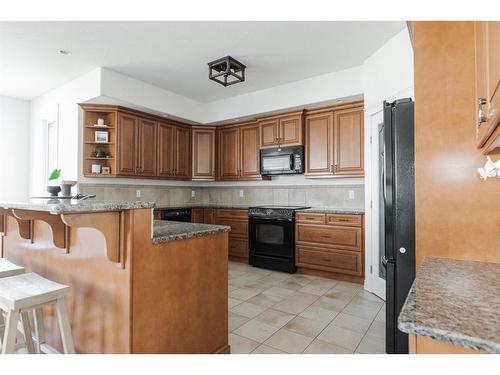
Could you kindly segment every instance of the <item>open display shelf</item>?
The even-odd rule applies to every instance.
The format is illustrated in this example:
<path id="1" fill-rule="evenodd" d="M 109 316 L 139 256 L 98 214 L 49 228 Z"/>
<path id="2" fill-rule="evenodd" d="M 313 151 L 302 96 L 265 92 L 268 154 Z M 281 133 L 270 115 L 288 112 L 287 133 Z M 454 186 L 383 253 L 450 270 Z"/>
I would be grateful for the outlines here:
<path id="1" fill-rule="evenodd" d="M 117 111 L 112 109 L 98 108 L 94 110 L 89 108 L 84 111 L 83 133 L 84 143 L 83 163 L 84 169 L 84 176 L 89 177 L 116 177 L 116 157 L 117 123 Z M 95 142 L 95 131 L 108 132 L 108 142 Z M 92 165 L 100 165 L 101 173 L 97 174 L 92 174 Z M 108 157 L 96 157 L 95 151 L 104 151 Z M 102 174 L 102 167 L 110 167 L 110 174 Z M 104 119 L 105 126 L 96 126 L 98 119 Z"/>

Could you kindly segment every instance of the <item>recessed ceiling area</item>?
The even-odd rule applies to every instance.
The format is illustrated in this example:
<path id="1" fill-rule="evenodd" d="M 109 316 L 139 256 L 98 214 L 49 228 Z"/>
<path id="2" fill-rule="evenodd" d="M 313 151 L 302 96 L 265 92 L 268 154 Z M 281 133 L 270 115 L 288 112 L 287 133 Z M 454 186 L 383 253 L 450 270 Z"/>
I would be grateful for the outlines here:
<path id="1" fill-rule="evenodd" d="M 98 67 L 104 67 L 200 102 L 206 103 L 361 65 L 364 60 L 405 27 L 405 22 L 349 22 L 345 21 L 311 22 L 152 22 L 120 22 L 0 22 L 0 94 L 25 99 L 32 99 L 81 75 Z M 225 55 L 232 56 L 247 66 L 245 82 L 226 87 L 209 80 L 207 63 Z"/>

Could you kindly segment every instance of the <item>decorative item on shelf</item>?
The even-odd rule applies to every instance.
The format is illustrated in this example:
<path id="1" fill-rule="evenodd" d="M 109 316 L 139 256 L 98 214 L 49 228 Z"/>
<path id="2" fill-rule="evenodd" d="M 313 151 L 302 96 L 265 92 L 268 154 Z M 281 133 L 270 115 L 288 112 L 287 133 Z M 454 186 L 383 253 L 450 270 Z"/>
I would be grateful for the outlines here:
<path id="1" fill-rule="evenodd" d="M 487 156 L 486 159 L 487 159 L 485 164 L 484 167 L 478 168 L 478 172 L 480 176 L 481 179 L 485 180 L 488 178 L 500 177 L 500 160 L 493 162 L 490 156 Z"/>
<path id="2" fill-rule="evenodd" d="M 94 156 L 97 158 L 106 158 L 110 156 L 104 151 L 105 150 L 100 149 L 96 149 L 94 153 Z"/>
<path id="3" fill-rule="evenodd" d="M 245 72 L 246 66 L 230 56 L 226 56 L 218 59 L 208 63 L 209 69 L 209 79 L 221 84 L 224 86 L 228 86 L 236 83 L 245 81 Z"/>
<path id="4" fill-rule="evenodd" d="M 47 192 L 49 192 L 52 197 L 57 197 L 60 191 L 61 191 L 61 187 L 56 185 L 48 185 L 47 188 Z M 61 170 L 59 169 L 54 169 L 51 173 L 48 179 L 50 184 L 51 181 L 57 181 L 61 176 Z"/>
<path id="5" fill-rule="evenodd" d="M 104 174 L 110 174 L 111 172 L 111 168 L 108 166 L 103 166 L 101 169 L 101 173 Z"/>
<path id="6" fill-rule="evenodd" d="M 101 172 L 101 165 L 97 164 L 92 164 L 91 167 L 91 173 L 94 174 L 100 174 Z"/>
<path id="7" fill-rule="evenodd" d="M 95 142 L 98 143 L 108 143 L 109 139 L 109 133 L 106 131 L 95 131 Z"/>
<path id="8" fill-rule="evenodd" d="M 106 127 L 108 126 L 104 123 L 104 119 L 100 118 L 97 120 L 97 124 L 94 124 L 94 127 Z"/>
<path id="9" fill-rule="evenodd" d="M 71 188 L 76 185 L 77 182 L 76 181 L 68 180 L 62 180 L 61 182 L 62 196 L 64 197 L 68 197 L 72 196 Z"/>

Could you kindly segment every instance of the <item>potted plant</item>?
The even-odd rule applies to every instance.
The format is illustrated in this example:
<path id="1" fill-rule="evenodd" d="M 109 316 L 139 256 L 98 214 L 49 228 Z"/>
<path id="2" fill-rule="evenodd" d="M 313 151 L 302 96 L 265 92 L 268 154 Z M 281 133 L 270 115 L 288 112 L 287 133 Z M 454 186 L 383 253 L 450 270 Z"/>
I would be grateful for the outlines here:
<path id="1" fill-rule="evenodd" d="M 50 185 L 51 181 L 57 181 L 61 176 L 61 170 L 59 169 L 54 169 L 50 175 L 48 181 L 49 179 L 49 185 L 47 186 L 47 190 L 50 194 L 53 197 L 57 197 L 60 191 L 61 191 L 61 187 L 57 185 Z"/>

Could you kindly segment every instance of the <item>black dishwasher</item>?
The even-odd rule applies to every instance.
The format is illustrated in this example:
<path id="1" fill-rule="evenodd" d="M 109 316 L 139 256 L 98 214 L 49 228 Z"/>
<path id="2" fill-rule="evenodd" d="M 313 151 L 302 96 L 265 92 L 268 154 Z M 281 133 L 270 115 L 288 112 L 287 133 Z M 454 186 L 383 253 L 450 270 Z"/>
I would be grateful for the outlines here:
<path id="1" fill-rule="evenodd" d="M 191 222 L 191 208 L 172 208 L 170 209 L 161 209 L 160 214 L 160 219 L 163 220 L 173 221 L 186 222 Z"/>

